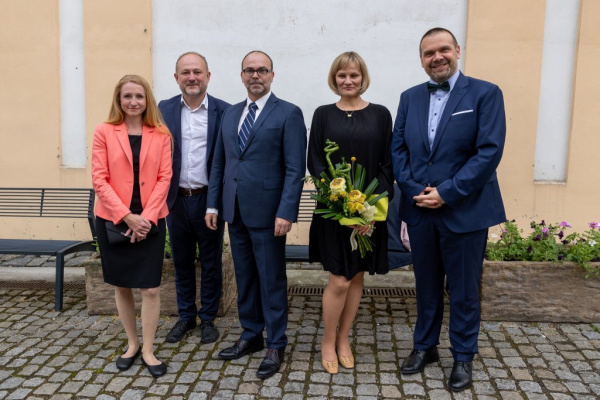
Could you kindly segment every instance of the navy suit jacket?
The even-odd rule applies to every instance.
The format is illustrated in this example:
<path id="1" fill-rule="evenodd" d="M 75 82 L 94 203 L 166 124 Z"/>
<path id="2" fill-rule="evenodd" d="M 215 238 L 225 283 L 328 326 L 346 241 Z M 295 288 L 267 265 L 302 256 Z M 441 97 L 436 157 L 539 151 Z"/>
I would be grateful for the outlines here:
<path id="1" fill-rule="evenodd" d="M 254 124 L 244 150 L 240 153 L 238 142 L 238 126 L 246 101 L 233 105 L 224 112 L 215 150 L 210 181 L 207 208 L 219 208 L 219 213 L 225 221 L 232 223 L 235 213 L 235 203 L 237 195 L 240 214 L 245 225 L 253 228 L 267 228 L 274 227 L 276 217 L 296 222 L 306 165 L 307 132 L 302 113 L 298 107 L 276 97 L 272 92 Z"/>
<path id="2" fill-rule="evenodd" d="M 432 211 L 415 206 L 414 196 L 419 195 L 426 186 L 436 187 L 445 204 L 434 212 L 439 212 L 448 228 L 454 232 L 463 233 L 487 228 L 505 221 L 506 217 L 496 173 L 496 169 L 501 159 L 505 141 L 506 127 L 503 97 L 500 89 L 494 84 L 465 76 L 460 73 L 440 119 L 433 145 L 430 151 L 427 129 L 430 96 L 425 82 L 402 93 L 394 128 L 392 144 L 392 153 L 394 174 L 402 193 L 400 204 L 400 216 L 409 226 L 417 224 L 424 212 Z"/>
<path id="3" fill-rule="evenodd" d="M 173 174 L 167 200 L 167 204 L 170 210 L 176 200 L 180 177 L 182 156 L 181 151 L 181 95 L 177 95 L 167 100 L 163 100 L 158 105 L 164 120 L 170 131 L 174 139 L 173 158 Z M 216 139 L 218 133 L 223 112 L 231 105 L 207 94 L 208 100 L 208 116 L 207 139 L 206 169 L 209 180 Z"/>

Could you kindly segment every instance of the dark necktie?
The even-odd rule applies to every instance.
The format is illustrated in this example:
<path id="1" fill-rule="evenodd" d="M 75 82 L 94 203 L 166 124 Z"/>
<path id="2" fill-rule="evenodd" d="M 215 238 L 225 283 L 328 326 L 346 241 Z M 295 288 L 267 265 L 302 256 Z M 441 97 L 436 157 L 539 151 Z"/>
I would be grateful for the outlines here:
<path id="1" fill-rule="evenodd" d="M 240 154 L 244 150 L 251 132 L 252 127 L 255 121 L 257 104 L 253 102 L 248 105 L 248 112 L 246 117 L 243 122 L 239 132 L 238 139 Z"/>
<path id="2" fill-rule="evenodd" d="M 446 81 L 440 84 L 436 84 L 429 82 L 427 82 L 427 87 L 430 93 L 434 92 L 438 89 L 448 92 L 450 91 L 450 86 L 448 82 L 449 81 Z"/>

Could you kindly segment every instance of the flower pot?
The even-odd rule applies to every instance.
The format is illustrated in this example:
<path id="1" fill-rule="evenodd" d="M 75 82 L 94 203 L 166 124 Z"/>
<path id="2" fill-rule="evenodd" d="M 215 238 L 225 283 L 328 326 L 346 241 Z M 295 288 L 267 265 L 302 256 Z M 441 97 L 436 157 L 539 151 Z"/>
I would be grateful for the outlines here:
<path id="1" fill-rule="evenodd" d="M 85 262 L 87 308 L 90 315 L 106 314 L 117 315 L 116 305 L 114 297 L 114 287 L 103 282 L 101 263 L 99 257 Z M 175 274 L 172 260 L 165 259 L 163 265 L 162 279 L 160 288 L 161 304 L 161 315 L 178 315 L 176 298 L 175 281 Z M 225 252 L 222 257 L 223 288 L 217 315 L 224 316 L 237 299 L 237 290 L 231 253 Z M 196 263 L 196 283 L 197 291 L 200 292 L 201 265 Z M 140 312 L 141 300 L 139 290 L 133 289 L 137 312 Z M 199 292 L 196 297 L 199 308 Z"/>
<path id="2" fill-rule="evenodd" d="M 483 320 L 523 321 L 536 322 L 600 322 L 600 302 L 596 301 L 600 290 L 600 276 L 593 275 L 585 279 L 586 271 L 575 263 L 531 262 L 518 261 L 512 262 L 484 261 L 481 290 L 481 315 Z M 600 268 L 600 263 L 594 263 L 593 267 Z"/>

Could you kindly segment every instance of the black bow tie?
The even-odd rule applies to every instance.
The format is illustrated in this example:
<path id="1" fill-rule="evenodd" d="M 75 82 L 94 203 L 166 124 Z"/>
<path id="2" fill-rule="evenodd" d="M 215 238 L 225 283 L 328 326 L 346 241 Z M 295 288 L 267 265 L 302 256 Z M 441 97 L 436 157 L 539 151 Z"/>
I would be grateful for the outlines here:
<path id="1" fill-rule="evenodd" d="M 448 92 L 450 91 L 450 86 L 448 81 L 446 81 L 440 84 L 436 84 L 429 82 L 427 82 L 427 87 L 430 93 L 434 92 L 438 89 Z"/>

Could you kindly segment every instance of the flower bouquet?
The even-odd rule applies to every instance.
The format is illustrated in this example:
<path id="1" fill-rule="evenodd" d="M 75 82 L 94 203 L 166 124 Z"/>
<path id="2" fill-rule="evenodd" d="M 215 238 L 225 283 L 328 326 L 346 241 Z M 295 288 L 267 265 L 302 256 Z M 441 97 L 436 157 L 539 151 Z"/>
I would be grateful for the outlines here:
<path id="1" fill-rule="evenodd" d="M 325 154 L 329 174 L 325 170 L 320 177 L 308 176 L 305 180 L 312 182 L 317 190 L 317 194 L 312 194 L 311 198 L 326 206 L 326 208 L 318 208 L 313 211 L 322 217 L 338 221 L 341 225 L 348 226 L 356 225 L 361 226 L 370 224 L 374 221 L 384 221 L 387 215 L 388 201 L 387 190 L 380 194 L 372 194 L 380 184 L 375 177 L 364 190 L 366 175 L 366 171 L 364 167 L 356 162 L 356 157 L 351 157 L 351 163 L 347 163 L 342 156 L 340 164 L 333 166 L 330 158 L 331 154 L 339 149 L 338 144 L 326 139 Z M 350 241 L 353 250 L 359 250 L 361 258 L 365 258 L 366 252 L 373 251 L 373 243 L 370 238 L 373 228 L 365 235 L 359 235 L 355 229 L 351 234 Z"/>

